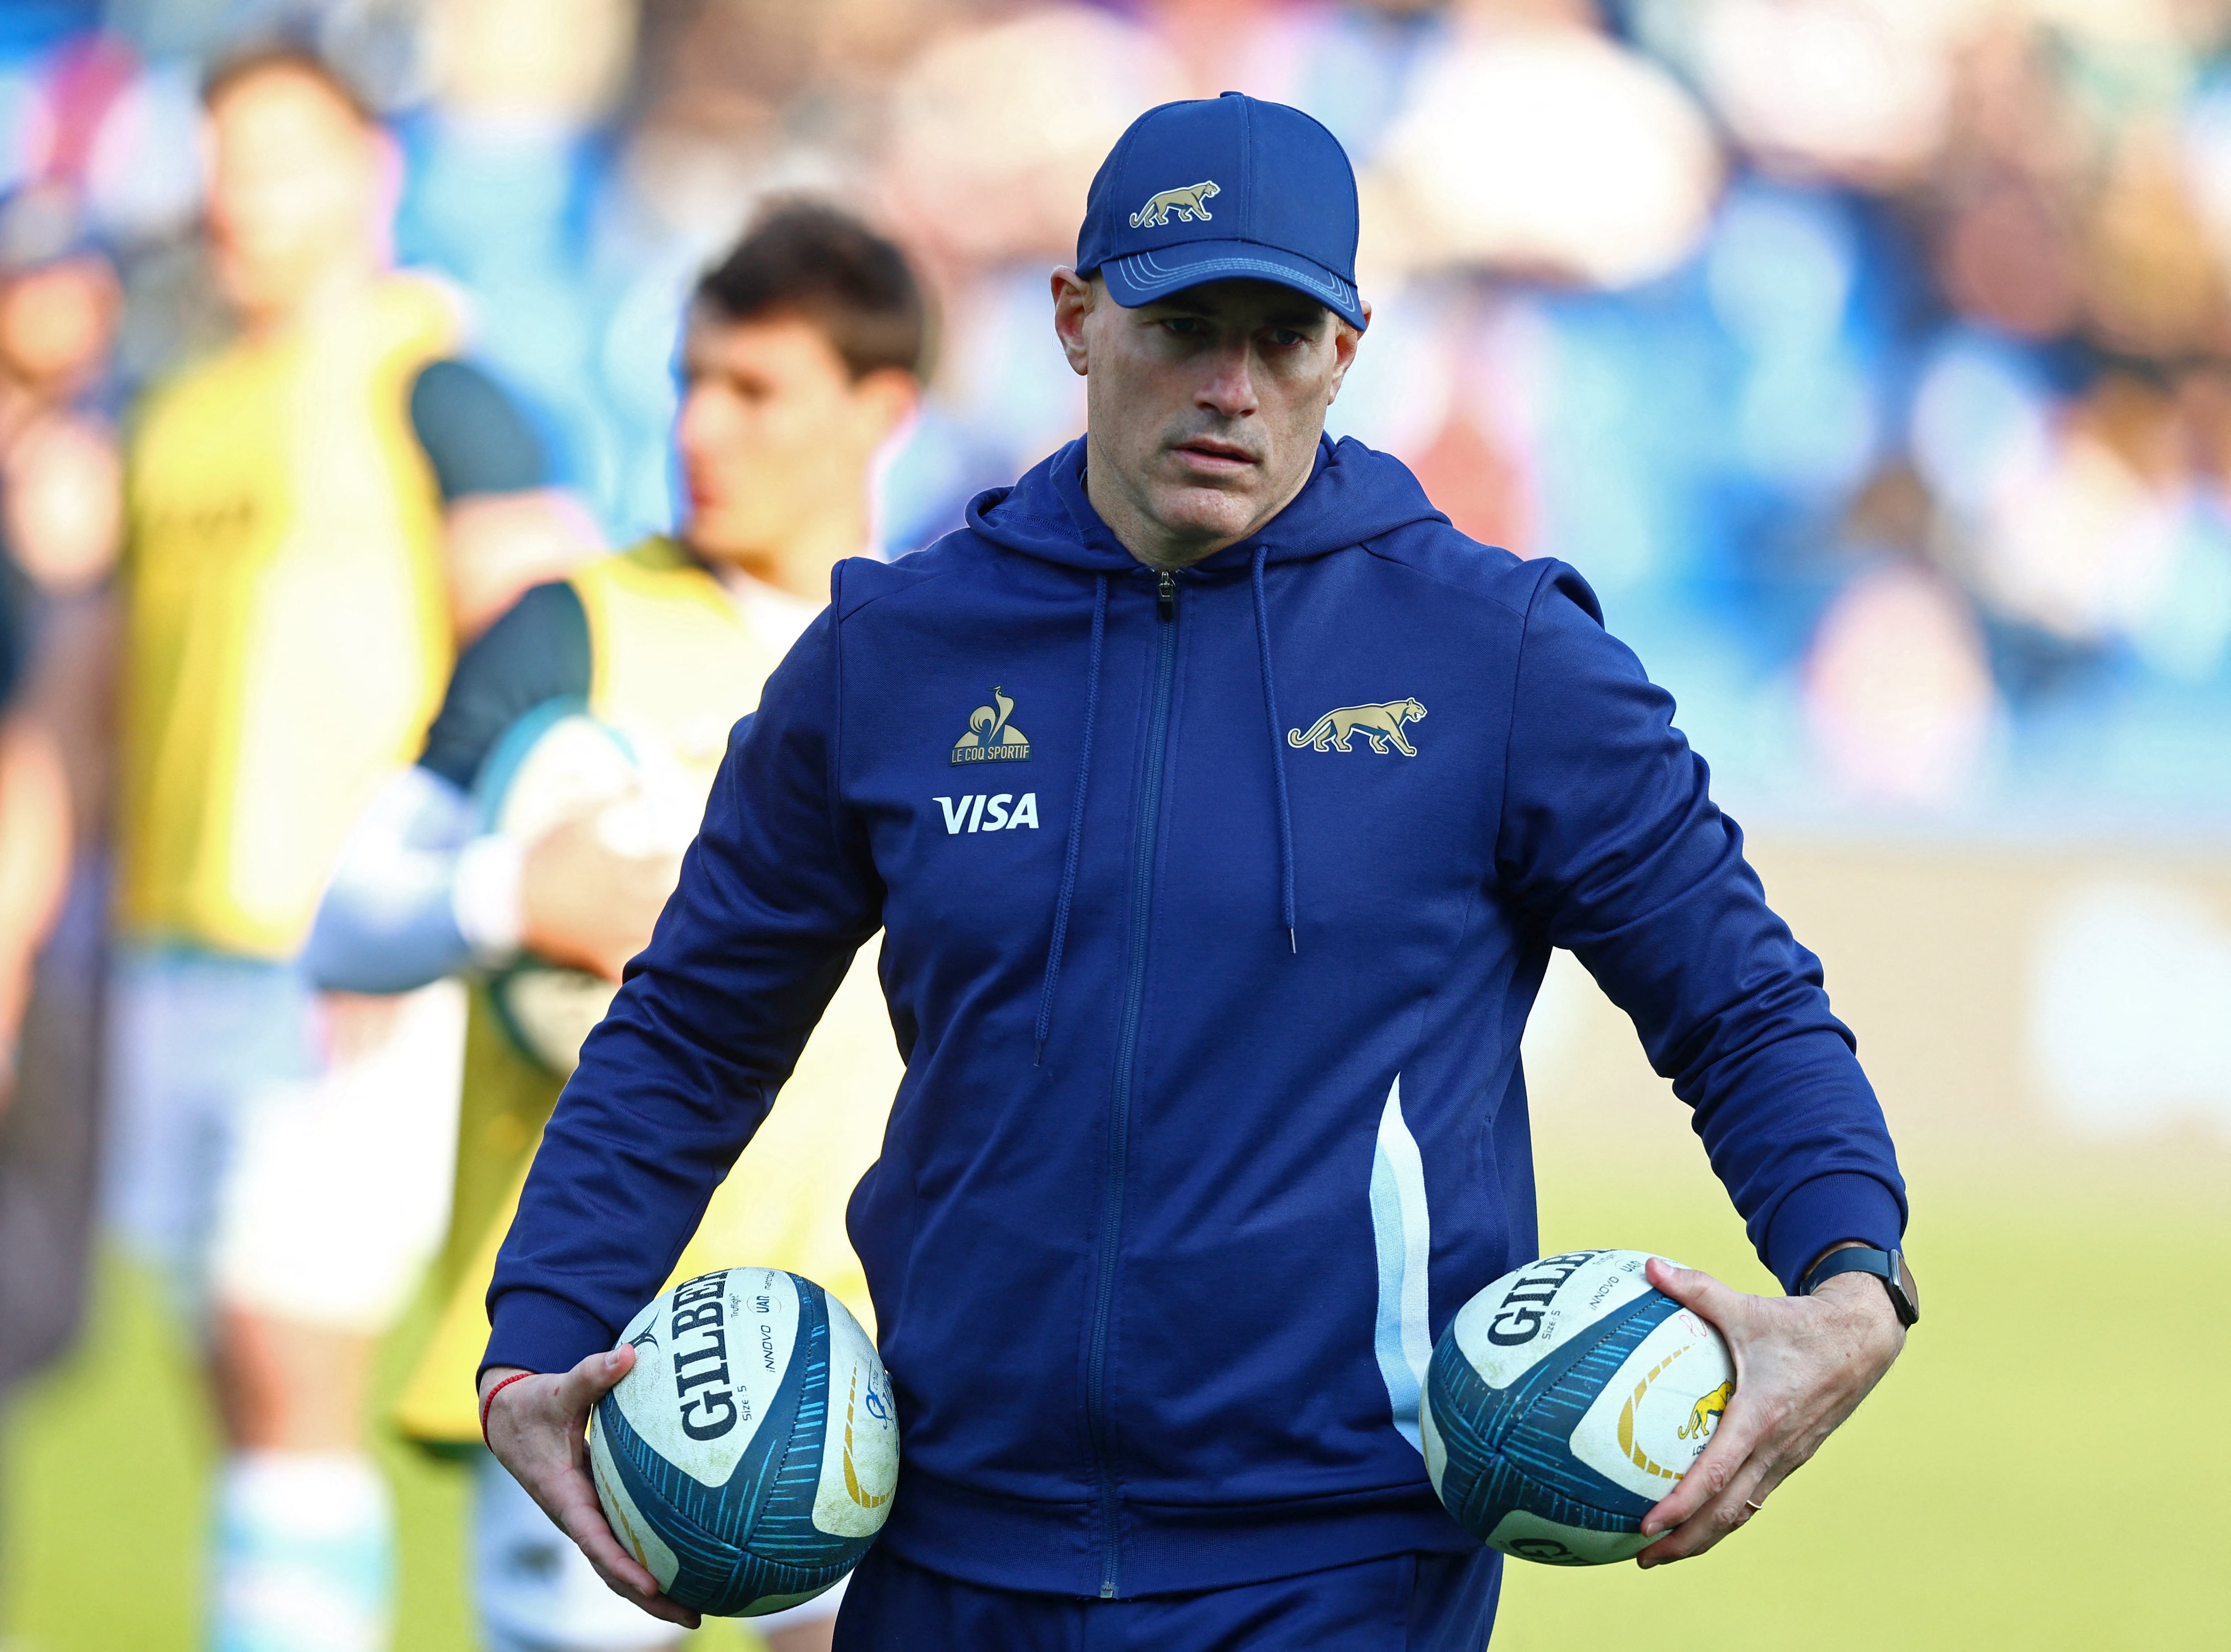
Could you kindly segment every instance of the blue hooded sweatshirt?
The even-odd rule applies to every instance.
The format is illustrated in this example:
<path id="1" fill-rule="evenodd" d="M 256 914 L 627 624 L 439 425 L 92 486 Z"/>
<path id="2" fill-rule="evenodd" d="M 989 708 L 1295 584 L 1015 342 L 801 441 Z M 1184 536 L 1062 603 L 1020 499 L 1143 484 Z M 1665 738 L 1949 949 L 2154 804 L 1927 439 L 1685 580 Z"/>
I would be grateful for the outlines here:
<path id="1" fill-rule="evenodd" d="M 1898 1242 L 1904 1195 L 1882 1115 L 1809 954 L 1771 910 L 1662 693 L 1602 627 L 1594 596 L 1571 568 L 1482 546 L 1454 531 L 1399 461 L 1347 440 L 1322 445 L 1313 479 L 1260 534 L 1171 576 L 1137 564 L 1086 500 L 1080 442 L 971 505 L 966 528 L 896 564 L 843 563 L 831 603 L 738 726 L 675 894 L 557 1106 L 493 1281 L 488 1362 L 554 1371 L 606 1346 L 665 1279 L 715 1186 L 763 1118 L 857 946 L 883 928 L 882 980 L 906 1070 L 878 1160 L 848 1207 L 899 1404 L 904 1464 L 884 1544 L 922 1567 L 991 1586 L 1109 1597 L 1212 1589 L 1396 1553 L 1474 1546 L 1432 1496 L 1418 1447 L 1419 1394 L 1433 1340 L 1468 1297 L 1538 1249 L 1520 1035 L 1553 946 L 1569 947 L 1627 1014 L 1682 1101 L 1762 1256 L 1785 1285 L 1833 1242 Z"/>

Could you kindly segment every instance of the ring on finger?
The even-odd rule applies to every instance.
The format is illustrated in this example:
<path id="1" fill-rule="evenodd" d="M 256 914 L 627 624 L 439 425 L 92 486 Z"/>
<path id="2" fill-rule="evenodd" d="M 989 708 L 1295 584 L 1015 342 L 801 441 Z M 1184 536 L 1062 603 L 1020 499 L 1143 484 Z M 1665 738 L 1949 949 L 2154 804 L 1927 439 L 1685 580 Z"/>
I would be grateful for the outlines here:
<path id="1" fill-rule="evenodd" d="M 1755 1513 L 1764 1512 L 1764 1504 L 1745 1499 L 1745 1507 Z"/>

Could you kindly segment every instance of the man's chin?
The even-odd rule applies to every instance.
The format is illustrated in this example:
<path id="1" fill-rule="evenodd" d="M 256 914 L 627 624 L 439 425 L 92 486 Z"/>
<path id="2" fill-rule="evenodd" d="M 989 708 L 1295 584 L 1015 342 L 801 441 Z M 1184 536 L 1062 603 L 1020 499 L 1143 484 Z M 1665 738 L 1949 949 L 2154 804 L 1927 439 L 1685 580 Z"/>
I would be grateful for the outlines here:
<path id="1" fill-rule="evenodd" d="M 735 561 L 748 556 L 755 546 L 764 542 L 764 534 L 755 539 L 753 531 L 759 525 L 744 519 L 742 513 L 701 507 L 694 511 L 679 531 L 679 537 L 701 556 L 714 561 Z"/>
<path id="2" fill-rule="evenodd" d="M 1256 501 L 1248 495 L 1212 486 L 1179 485 L 1161 489 L 1154 502 L 1155 513 L 1166 531 L 1178 536 L 1205 540 L 1232 539 L 1244 535 L 1254 523 L 1259 510 Z"/>

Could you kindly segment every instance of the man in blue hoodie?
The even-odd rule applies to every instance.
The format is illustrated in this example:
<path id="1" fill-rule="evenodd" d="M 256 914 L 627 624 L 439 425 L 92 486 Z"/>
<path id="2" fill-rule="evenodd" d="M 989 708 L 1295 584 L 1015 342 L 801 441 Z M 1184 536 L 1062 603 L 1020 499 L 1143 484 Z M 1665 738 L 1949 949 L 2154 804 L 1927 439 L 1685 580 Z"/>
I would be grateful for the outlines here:
<path id="1" fill-rule="evenodd" d="M 883 1148 L 849 1210 L 897 1396 L 906 1457 L 889 1525 L 852 1578 L 838 1647 L 1478 1647 L 1491 1623 L 1500 1565 L 1438 1506 L 1417 1449 L 1420 1355 L 1467 1298 L 1538 1249 L 1520 1035 L 1552 947 L 1571 948 L 1630 1015 L 1789 1298 L 1767 1300 L 1657 1263 L 1652 1279 L 1728 1335 L 1742 1379 L 1711 1447 L 1650 1517 L 1646 1565 L 1698 1553 L 1748 1519 L 1878 1381 L 1901 1347 L 1913 1286 L 1898 1255 L 1904 1194 L 1882 1116 L 1808 954 L 1771 911 L 1671 713 L 1572 569 L 1483 547 L 1453 531 L 1400 463 L 1322 429 L 1370 315 L 1354 287 L 1355 182 L 1336 142 L 1299 112 L 1229 94 L 1141 116 L 1095 179 L 1076 267 L 1052 278 L 1057 333 L 1088 389 L 1089 436 L 971 507 L 967 528 L 895 565 L 840 564 L 831 602 L 736 731 L 678 888 L 558 1105 L 495 1277 L 482 1395 L 491 1446 L 622 1594 L 687 1622 L 606 1530 L 582 1465 L 586 1410 L 632 1364 L 618 1331 L 660 1285 L 716 1183 L 757 1126 L 857 945 L 883 927 L 882 980 L 907 1068 Z"/>

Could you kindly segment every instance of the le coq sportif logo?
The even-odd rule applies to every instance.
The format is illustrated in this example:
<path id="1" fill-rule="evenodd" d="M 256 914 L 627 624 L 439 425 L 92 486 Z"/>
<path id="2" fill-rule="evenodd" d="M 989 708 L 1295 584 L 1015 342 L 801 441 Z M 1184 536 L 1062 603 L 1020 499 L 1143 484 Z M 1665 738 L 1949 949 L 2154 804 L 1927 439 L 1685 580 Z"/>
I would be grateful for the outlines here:
<path id="1" fill-rule="evenodd" d="M 990 761 L 1027 761 L 1031 751 L 1028 738 L 1010 721 L 1016 702 L 996 684 L 992 690 L 991 703 L 976 707 L 969 715 L 968 728 L 951 750 L 951 762 L 954 765 Z"/>

